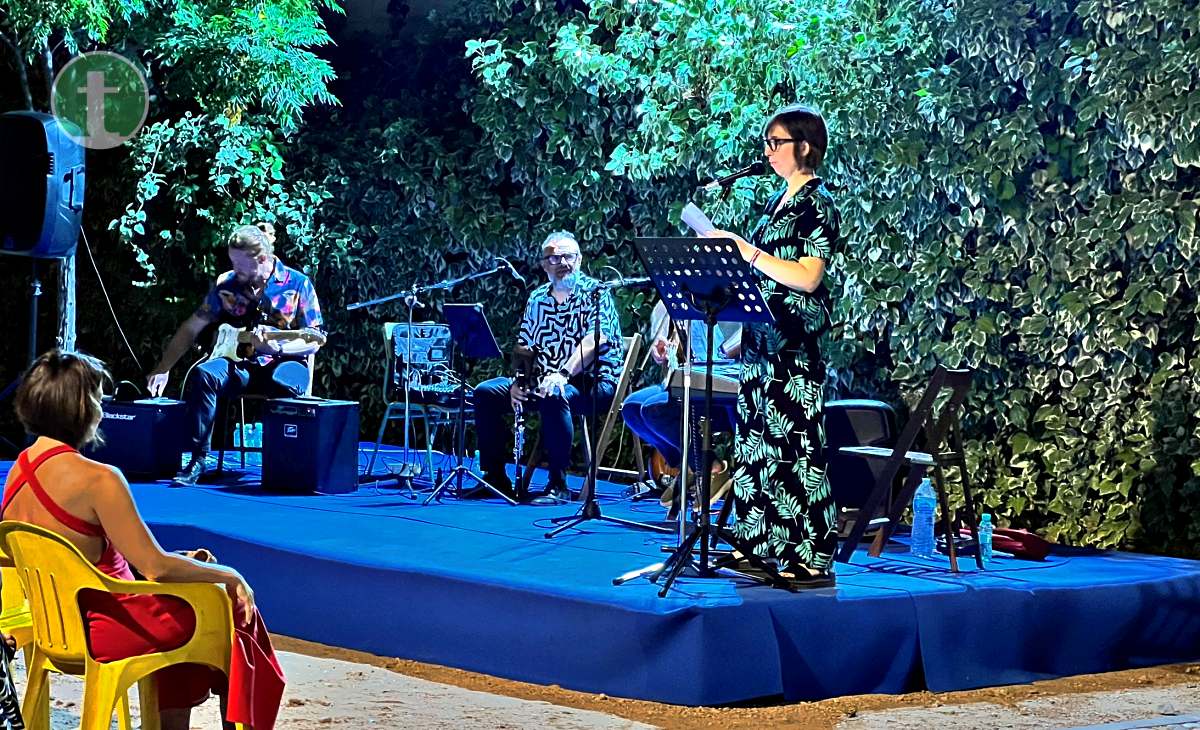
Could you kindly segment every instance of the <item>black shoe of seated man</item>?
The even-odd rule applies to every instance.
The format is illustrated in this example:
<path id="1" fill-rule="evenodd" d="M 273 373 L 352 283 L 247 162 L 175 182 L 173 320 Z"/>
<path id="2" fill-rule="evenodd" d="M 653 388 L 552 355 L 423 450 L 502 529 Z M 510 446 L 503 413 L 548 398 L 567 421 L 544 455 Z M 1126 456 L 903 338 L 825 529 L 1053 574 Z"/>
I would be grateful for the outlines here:
<path id="1" fill-rule="evenodd" d="M 195 486 L 198 482 L 205 471 L 205 459 L 202 457 L 193 457 L 184 469 L 179 472 L 172 480 L 170 484 L 171 487 Z"/>
<path id="2" fill-rule="evenodd" d="M 547 490 L 540 494 L 527 500 L 528 504 L 536 506 L 559 506 L 567 503 L 567 498 L 560 493 Z"/>
<path id="3" fill-rule="evenodd" d="M 566 485 L 564 477 L 560 477 L 551 476 L 546 489 L 542 494 L 529 500 L 529 504 L 540 506 L 555 506 L 564 504 L 570 501 L 572 496 L 570 491 Z"/>
<path id="4" fill-rule="evenodd" d="M 559 477 L 551 477 L 548 484 L 545 492 L 546 496 L 563 502 L 569 502 L 572 498 L 572 494 L 566 483 L 565 478 Z"/>

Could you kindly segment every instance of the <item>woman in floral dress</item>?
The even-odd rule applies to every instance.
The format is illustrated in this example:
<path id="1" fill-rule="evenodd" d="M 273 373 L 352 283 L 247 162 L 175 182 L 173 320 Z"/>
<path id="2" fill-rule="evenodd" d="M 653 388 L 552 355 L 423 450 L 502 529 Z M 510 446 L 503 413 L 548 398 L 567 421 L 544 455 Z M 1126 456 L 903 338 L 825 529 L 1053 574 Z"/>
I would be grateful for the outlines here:
<path id="1" fill-rule="evenodd" d="M 781 109 L 766 123 L 763 141 L 766 157 L 773 171 L 787 183 L 784 189 L 772 196 L 749 241 L 726 231 L 715 231 L 710 236 L 734 239 L 755 272 L 775 320 L 774 324 L 754 324 L 744 328 L 742 343 L 743 365 L 739 394 L 734 483 L 736 537 L 757 556 L 775 562 L 781 573 L 796 585 L 819 587 L 833 584 L 832 558 L 836 548 L 836 508 L 827 478 L 823 423 L 825 367 L 820 351 L 820 337 L 830 326 L 830 293 L 824 281 L 825 270 L 838 243 L 838 215 L 828 188 L 816 174 L 827 147 L 827 130 L 820 114 L 800 105 Z"/>

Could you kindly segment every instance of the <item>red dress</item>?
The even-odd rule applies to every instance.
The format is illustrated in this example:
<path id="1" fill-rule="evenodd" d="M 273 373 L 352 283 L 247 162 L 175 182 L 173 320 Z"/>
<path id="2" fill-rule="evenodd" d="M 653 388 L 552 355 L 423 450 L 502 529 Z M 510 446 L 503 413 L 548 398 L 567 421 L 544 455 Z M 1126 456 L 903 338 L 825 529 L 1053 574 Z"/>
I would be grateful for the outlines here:
<path id="1" fill-rule="evenodd" d="M 273 652 L 265 625 L 256 610 L 253 622 L 246 628 L 235 627 L 229 682 L 222 672 L 201 665 L 185 664 L 166 668 L 156 673 L 160 710 L 189 708 L 203 703 L 211 692 L 222 693 L 228 685 L 229 693 L 226 720 L 243 724 L 255 730 L 272 730 L 286 681 Z M 195 629 L 195 613 L 185 601 L 172 596 L 115 594 L 86 591 L 80 595 L 88 627 L 88 642 L 93 658 L 100 663 L 178 648 L 189 640 Z M 53 501 L 36 478 L 36 470 L 50 458 L 76 450 L 64 444 L 47 450 L 30 463 L 27 452 L 21 452 L 14 468 L 18 471 L 4 496 L 0 516 L 23 486 L 28 484 L 43 507 L 57 522 L 82 535 L 105 538 L 105 549 L 95 565 L 99 571 L 119 580 L 136 580 L 127 561 L 106 538 L 102 527 L 74 516 Z"/>

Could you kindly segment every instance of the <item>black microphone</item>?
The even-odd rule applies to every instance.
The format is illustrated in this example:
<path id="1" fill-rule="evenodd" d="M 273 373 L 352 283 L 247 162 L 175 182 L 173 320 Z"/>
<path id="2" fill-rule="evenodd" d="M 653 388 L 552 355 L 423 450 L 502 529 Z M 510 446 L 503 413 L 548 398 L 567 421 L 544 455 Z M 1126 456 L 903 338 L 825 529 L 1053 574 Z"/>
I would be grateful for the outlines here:
<path id="1" fill-rule="evenodd" d="M 502 257 L 496 257 L 496 261 L 502 268 L 506 268 L 511 275 L 523 286 L 527 285 L 525 279 L 508 260 Z"/>
<path id="2" fill-rule="evenodd" d="M 765 164 L 761 161 L 757 161 L 737 171 L 710 181 L 697 187 L 708 192 L 729 186 L 735 181 L 744 177 L 762 175 L 765 171 Z"/>

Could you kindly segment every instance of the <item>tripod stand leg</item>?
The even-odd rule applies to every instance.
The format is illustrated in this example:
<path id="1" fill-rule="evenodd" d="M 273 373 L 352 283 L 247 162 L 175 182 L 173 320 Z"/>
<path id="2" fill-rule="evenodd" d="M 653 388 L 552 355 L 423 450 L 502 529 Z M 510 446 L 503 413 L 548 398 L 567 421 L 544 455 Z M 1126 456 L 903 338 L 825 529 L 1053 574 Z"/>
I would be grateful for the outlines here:
<path id="1" fill-rule="evenodd" d="M 710 547 L 716 548 L 718 541 L 720 531 L 725 530 L 727 523 L 732 511 L 733 505 L 733 495 L 729 494 L 722 505 L 717 518 L 716 526 L 717 530 L 714 533 Z"/>
<path id="2" fill-rule="evenodd" d="M 687 540 L 686 535 L 675 548 L 663 548 L 669 555 L 663 562 L 652 564 L 626 573 L 613 579 L 613 585 L 622 585 L 637 578 L 646 577 L 653 583 L 657 583 L 660 577 L 666 572 L 671 570 L 681 560 L 685 561 L 684 570 L 692 568 L 689 574 L 699 575 L 693 566 L 686 564 L 687 559 L 691 554 L 691 550 L 685 555 L 681 547 Z"/>
<path id="3" fill-rule="evenodd" d="M 457 467 L 451 473 L 439 483 L 435 487 L 422 503 L 422 506 L 426 506 L 436 499 L 440 501 L 442 492 L 450 485 L 455 475 L 455 471 Z"/>
<path id="4" fill-rule="evenodd" d="M 462 478 L 469 477 L 480 485 L 510 504 L 515 506 L 519 503 L 508 495 L 473 472 L 467 466 L 459 464 L 451 471 L 424 501 L 422 505 L 428 505 L 433 499 L 439 499 L 443 491 L 453 483 L 457 483 L 459 492 L 461 490 Z"/>
<path id="5" fill-rule="evenodd" d="M 666 576 L 659 592 L 659 597 L 665 597 L 673 584 L 685 567 L 690 564 L 693 551 L 698 541 L 704 537 L 704 530 L 697 526 L 672 556 L 664 565 L 664 569 L 669 565 Z M 662 572 L 650 576 L 650 581 L 656 583 Z"/>
<path id="6" fill-rule="evenodd" d="M 401 473 L 378 475 L 374 475 L 374 467 L 379 457 L 380 447 L 388 423 L 391 418 L 393 404 L 389 404 L 386 408 L 375 440 L 365 473 L 359 476 L 359 485 L 374 483 L 376 494 L 381 494 L 379 486 L 381 482 L 389 479 L 396 478 L 398 486 L 407 487 L 410 498 L 415 499 L 416 495 L 411 482 L 411 478 Z"/>
<path id="7" fill-rule="evenodd" d="M 607 522 L 628 527 L 641 529 L 668 534 L 675 532 L 672 528 L 659 525 L 654 525 L 605 515 L 601 515 L 598 519 Z"/>
<path id="8" fill-rule="evenodd" d="M 585 521 L 602 518 L 597 504 L 593 501 L 586 501 L 576 515 L 570 515 L 561 517 L 551 518 L 550 522 L 559 526 L 545 534 L 545 538 L 550 539 L 567 530 Z"/>
<path id="9" fill-rule="evenodd" d="M 589 519 L 579 515 L 570 517 L 570 520 L 565 522 L 552 530 L 545 533 L 544 537 L 547 539 L 551 539 L 555 537 L 559 534 Z"/>
<path id="10" fill-rule="evenodd" d="M 574 527 L 582 522 L 595 520 L 628 527 L 666 533 L 674 532 L 671 528 L 602 515 L 599 506 L 595 501 L 589 501 L 584 503 L 580 510 L 576 514 L 552 518 L 548 521 L 559 526 L 545 534 L 546 539 L 552 538 L 570 528 Z"/>

